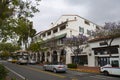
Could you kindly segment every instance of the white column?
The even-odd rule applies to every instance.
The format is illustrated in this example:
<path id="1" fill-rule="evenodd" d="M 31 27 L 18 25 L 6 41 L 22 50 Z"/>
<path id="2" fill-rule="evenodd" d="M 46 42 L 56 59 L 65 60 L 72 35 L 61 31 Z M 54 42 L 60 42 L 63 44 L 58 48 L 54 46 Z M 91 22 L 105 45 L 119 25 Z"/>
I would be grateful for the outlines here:
<path id="1" fill-rule="evenodd" d="M 57 52 L 58 58 L 58 62 L 60 62 L 60 52 Z"/>
<path id="2" fill-rule="evenodd" d="M 46 52 L 44 52 L 45 58 L 45 62 L 47 62 L 47 56 Z"/>
<path id="3" fill-rule="evenodd" d="M 66 64 L 72 63 L 71 53 L 72 55 L 72 53 L 70 49 L 68 47 L 66 50 Z"/>

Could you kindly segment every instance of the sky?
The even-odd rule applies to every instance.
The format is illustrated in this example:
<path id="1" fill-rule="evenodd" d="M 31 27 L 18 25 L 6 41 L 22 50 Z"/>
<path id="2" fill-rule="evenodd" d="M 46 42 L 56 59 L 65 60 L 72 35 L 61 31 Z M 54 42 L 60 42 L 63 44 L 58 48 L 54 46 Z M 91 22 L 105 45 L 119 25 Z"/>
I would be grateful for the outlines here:
<path id="1" fill-rule="evenodd" d="M 73 14 L 78 15 L 87 19 L 99 25 L 103 26 L 105 22 L 116 22 L 120 21 L 120 0 L 41 0 L 40 5 L 38 7 L 40 11 L 39 13 L 35 13 L 34 19 L 33 17 L 32 19 L 34 27 L 35 28 L 37 32 L 41 32 L 40 31 L 48 29 L 50 24 L 53 22 L 54 23 L 62 16 L 60 15 L 69 14 Z"/>

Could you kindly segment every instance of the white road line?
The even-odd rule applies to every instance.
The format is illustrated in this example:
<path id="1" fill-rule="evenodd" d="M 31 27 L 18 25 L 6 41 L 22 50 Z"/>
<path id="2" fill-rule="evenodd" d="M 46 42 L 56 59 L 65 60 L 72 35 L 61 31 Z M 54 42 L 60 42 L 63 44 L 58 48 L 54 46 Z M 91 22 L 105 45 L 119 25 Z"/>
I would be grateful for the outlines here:
<path id="1" fill-rule="evenodd" d="M 5 66 L 6 70 L 7 69 L 16 75 L 25 80 L 28 80 L 23 76 L 21 75 L 9 68 Z"/>

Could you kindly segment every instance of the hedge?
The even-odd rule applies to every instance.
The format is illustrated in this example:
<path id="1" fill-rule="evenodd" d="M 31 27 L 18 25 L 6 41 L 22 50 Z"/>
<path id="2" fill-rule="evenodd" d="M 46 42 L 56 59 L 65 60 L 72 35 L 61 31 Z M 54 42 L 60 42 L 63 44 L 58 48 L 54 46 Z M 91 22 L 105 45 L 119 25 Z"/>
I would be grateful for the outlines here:
<path id="1" fill-rule="evenodd" d="M 0 64 L 0 80 L 5 80 L 6 77 L 8 72 L 2 64 Z"/>
<path id="2" fill-rule="evenodd" d="M 72 64 L 67 64 L 67 67 L 70 68 L 77 68 L 77 64 L 70 63 Z"/>

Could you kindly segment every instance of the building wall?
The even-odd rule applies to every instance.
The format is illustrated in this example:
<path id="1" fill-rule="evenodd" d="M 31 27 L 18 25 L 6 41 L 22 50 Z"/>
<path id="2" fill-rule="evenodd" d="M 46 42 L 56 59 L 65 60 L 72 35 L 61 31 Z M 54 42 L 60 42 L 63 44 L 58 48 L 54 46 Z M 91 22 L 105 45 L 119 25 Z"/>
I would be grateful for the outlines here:
<path id="1" fill-rule="evenodd" d="M 94 51 L 93 52 L 92 48 L 102 47 L 106 47 L 106 45 L 100 46 L 99 43 L 104 41 L 102 39 L 101 41 L 97 41 L 90 43 L 89 44 L 89 45 L 91 49 L 90 48 L 91 56 L 88 56 L 88 65 L 91 66 L 100 66 L 96 64 L 96 57 L 109 57 L 109 54 L 101 55 L 99 55 L 95 56 Z M 112 56 L 118 56 L 120 60 L 120 38 L 115 38 L 117 39 L 114 39 L 111 45 L 113 46 L 114 45 L 119 45 L 118 52 L 118 54 L 112 54 Z M 108 44 L 110 41 L 109 39 Z"/>
<path id="2" fill-rule="evenodd" d="M 52 28 L 58 25 L 64 23 L 62 22 L 68 21 L 66 25 L 66 29 L 61 31 L 59 30 L 59 26 L 58 28 L 58 32 L 57 33 L 53 33 L 53 30 L 50 31 L 52 32 L 51 35 L 47 36 L 47 33 L 45 33 L 46 37 L 43 37 L 41 36 L 42 39 L 45 40 L 50 38 L 54 36 L 61 35 L 59 34 L 67 33 L 67 37 L 70 37 L 72 35 L 76 36 L 80 34 L 80 33 L 85 35 L 88 36 L 87 31 L 87 30 L 91 31 L 95 31 L 96 29 L 96 27 L 97 25 L 81 17 L 77 15 L 64 15 L 62 16 L 58 19 L 56 23 L 53 23 L 53 25 L 51 25 L 51 29 Z M 79 27 L 85 28 L 84 29 L 84 33 L 82 33 L 79 31 Z M 86 24 L 85 24 L 84 20 L 85 21 L 89 22 L 90 25 Z M 35 35 L 38 37 L 41 37 L 39 36 Z M 38 35 L 40 35 L 39 33 Z M 70 32 L 71 31 L 73 32 Z"/>
<path id="3" fill-rule="evenodd" d="M 44 31 L 39 34 L 35 35 L 37 36 L 34 36 L 38 38 L 34 40 L 37 41 L 35 40 L 39 41 L 40 38 L 44 40 L 51 39 L 53 37 L 58 36 L 65 33 L 67 34 L 66 37 L 70 37 L 74 35 L 74 36 L 78 36 L 79 34 L 83 34 L 87 36 L 88 36 L 87 31 L 87 30 L 94 31 L 96 30 L 96 27 L 97 25 L 81 17 L 77 15 L 64 15 L 60 17 L 56 22 L 51 25 L 51 28 L 54 28 L 52 29 L 47 30 L 44 32 Z M 65 48 L 67 52 L 66 53 L 66 64 L 71 63 L 72 62 L 71 57 L 73 54 L 69 48 Z M 67 21 L 66 25 L 65 23 L 66 29 L 60 31 L 59 26 L 59 24 L 61 24 L 65 22 Z M 55 29 L 54 27 L 56 26 L 57 28 L 58 26 L 57 30 L 58 28 L 58 32 L 54 33 L 53 34 L 53 29 Z M 79 31 L 80 27 L 84 28 L 84 33 L 83 33 Z M 46 34 L 47 31 L 51 31 L 51 35 L 47 36 L 47 32 Z M 87 53 L 88 51 L 89 53 L 89 49 L 86 51 L 83 52 L 87 52 L 85 53 L 87 54 L 81 54 L 84 55 L 90 55 L 88 54 Z M 44 37 L 43 38 L 42 34 L 45 33 L 46 36 Z M 84 23 L 86 22 L 85 21 L 89 22 L 89 25 Z M 91 61 L 90 63 L 87 64 L 92 65 Z M 60 54 L 58 50 L 58 56 Z M 87 57 L 90 58 L 92 61 L 92 58 L 91 57 Z M 63 47 L 65 47 L 64 45 Z M 51 54 L 52 55 L 52 51 Z M 52 58 L 52 56 L 50 57 Z"/>
<path id="4" fill-rule="evenodd" d="M 87 31 L 87 30 L 91 31 L 95 31 L 96 29 L 96 27 L 97 25 L 90 22 L 89 21 L 79 17 L 80 16 L 76 16 L 76 20 L 74 21 L 72 21 L 68 22 L 68 25 L 71 30 L 73 30 L 73 35 L 78 35 L 80 33 L 85 35 L 88 36 Z M 84 33 L 80 32 L 79 30 L 80 26 L 82 28 L 84 28 Z M 88 21 L 90 25 L 84 23 L 86 22 L 83 21 Z"/>

